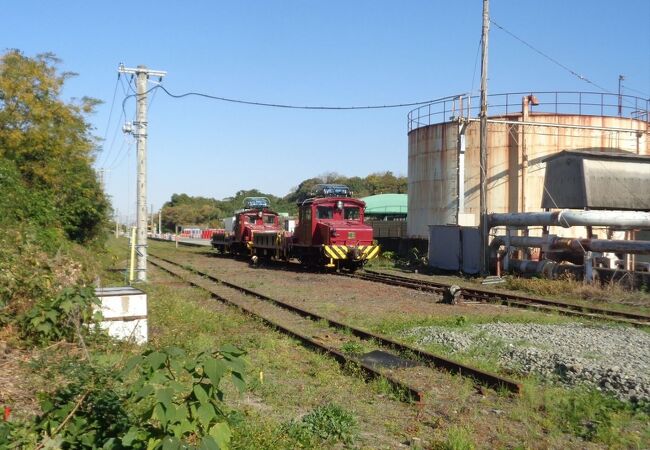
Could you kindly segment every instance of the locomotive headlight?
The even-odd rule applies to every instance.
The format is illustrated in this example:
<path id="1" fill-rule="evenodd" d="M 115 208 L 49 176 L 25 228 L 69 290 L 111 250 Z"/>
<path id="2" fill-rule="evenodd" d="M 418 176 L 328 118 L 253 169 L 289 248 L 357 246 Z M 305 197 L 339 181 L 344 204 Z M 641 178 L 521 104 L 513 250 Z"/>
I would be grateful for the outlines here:
<path id="1" fill-rule="evenodd" d="M 336 205 L 339 210 L 342 210 L 343 208 L 343 202 L 339 200 Z"/>
<path id="2" fill-rule="evenodd" d="M 261 211 L 258 212 L 258 217 L 261 218 L 263 217 L 263 212 Z"/>
<path id="3" fill-rule="evenodd" d="M 330 232 L 331 236 L 336 237 L 339 235 L 339 234 L 335 228 L 331 228 Z"/>

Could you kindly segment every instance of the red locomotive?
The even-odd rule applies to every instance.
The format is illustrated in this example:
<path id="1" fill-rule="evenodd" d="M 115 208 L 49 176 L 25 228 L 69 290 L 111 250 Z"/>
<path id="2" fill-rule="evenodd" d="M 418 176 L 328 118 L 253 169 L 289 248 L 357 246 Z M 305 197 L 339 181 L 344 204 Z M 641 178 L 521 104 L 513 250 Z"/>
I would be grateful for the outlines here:
<path id="1" fill-rule="evenodd" d="M 378 256 L 379 246 L 373 243 L 373 228 L 364 224 L 364 213 L 365 203 L 352 197 L 350 190 L 345 185 L 324 184 L 316 186 L 312 197 L 298 203 L 299 217 L 293 234 L 284 230 L 280 224 L 278 214 L 271 210 L 267 198 L 247 198 L 243 210 L 236 213 L 232 230 L 218 230 L 213 234 L 212 245 L 217 251 L 248 254 L 255 260 L 260 257 L 288 260 L 294 258 L 311 267 L 343 268 L 352 271 L 361 267 L 368 261 Z"/>
<path id="2" fill-rule="evenodd" d="M 347 186 L 331 184 L 316 185 L 313 197 L 299 203 L 299 219 L 291 241 L 291 255 L 297 258 L 307 265 L 343 268 L 353 271 L 378 255 L 379 246 L 373 244 L 373 228 L 364 224 L 364 216 L 365 202 L 353 198 Z"/>
<path id="3" fill-rule="evenodd" d="M 254 247 L 253 242 L 255 235 L 268 235 L 274 238 L 282 231 L 279 221 L 279 215 L 270 209 L 270 201 L 264 197 L 248 197 L 244 199 L 244 208 L 236 212 L 232 223 L 226 223 L 226 229 L 219 229 L 214 232 L 211 239 L 212 247 L 219 252 L 226 253 L 226 252 L 240 255 L 247 254 L 256 255 L 256 250 Z"/>

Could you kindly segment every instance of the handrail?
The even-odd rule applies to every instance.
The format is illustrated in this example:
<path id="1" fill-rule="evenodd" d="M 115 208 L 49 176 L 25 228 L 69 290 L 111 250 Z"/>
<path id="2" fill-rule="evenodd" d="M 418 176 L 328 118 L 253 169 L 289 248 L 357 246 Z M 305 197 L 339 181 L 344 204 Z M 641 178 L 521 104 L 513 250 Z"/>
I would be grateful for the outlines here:
<path id="1" fill-rule="evenodd" d="M 607 116 L 628 118 L 650 123 L 650 99 L 627 95 L 622 95 L 598 92 L 562 91 L 546 91 L 530 92 L 491 93 L 488 97 L 489 113 L 490 117 L 499 116 L 521 114 L 523 96 L 534 95 L 539 104 L 529 106 L 531 113 L 569 114 Z M 446 122 L 461 118 L 468 119 L 478 117 L 480 101 L 480 97 L 467 94 L 463 94 L 452 98 L 448 98 L 418 107 L 408 113 L 407 120 L 409 132 L 417 128 L 434 124 Z"/>

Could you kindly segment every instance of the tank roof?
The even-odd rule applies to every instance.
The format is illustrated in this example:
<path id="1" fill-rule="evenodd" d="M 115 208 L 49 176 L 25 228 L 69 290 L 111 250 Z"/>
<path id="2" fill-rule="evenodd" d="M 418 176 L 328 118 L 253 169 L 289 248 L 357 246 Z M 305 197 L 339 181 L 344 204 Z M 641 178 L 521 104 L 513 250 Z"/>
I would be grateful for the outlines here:
<path id="1" fill-rule="evenodd" d="M 365 214 L 367 215 L 380 214 L 407 214 L 407 201 L 408 197 L 407 194 L 397 194 L 391 193 L 389 194 L 382 194 L 365 197 L 361 199 L 366 203 Z"/>
<path id="2" fill-rule="evenodd" d="M 616 161 L 636 162 L 645 163 L 650 163 L 650 156 L 646 155 L 639 155 L 634 153 L 621 151 L 614 151 L 594 148 L 595 149 L 579 150 L 566 150 L 550 155 L 542 160 L 542 162 L 546 162 L 562 158 L 572 157 L 586 159 L 594 159 Z"/>

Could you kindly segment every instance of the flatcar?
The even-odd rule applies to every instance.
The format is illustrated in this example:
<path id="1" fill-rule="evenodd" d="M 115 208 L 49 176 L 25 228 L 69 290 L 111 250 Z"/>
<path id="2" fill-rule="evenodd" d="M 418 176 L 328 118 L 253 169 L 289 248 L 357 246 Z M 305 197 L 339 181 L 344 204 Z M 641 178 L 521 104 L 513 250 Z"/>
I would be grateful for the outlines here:
<path id="1" fill-rule="evenodd" d="M 218 229 L 213 233 L 211 241 L 212 247 L 217 251 L 223 253 L 231 253 L 239 255 L 249 255 L 253 256 L 262 251 L 262 247 L 253 245 L 256 237 L 270 237 L 270 239 L 261 241 L 273 242 L 273 251 L 277 247 L 275 244 L 278 234 L 282 232 L 278 213 L 270 209 L 270 201 L 265 197 L 248 197 L 244 199 L 243 209 L 236 211 L 233 222 L 227 224 L 226 229 Z"/>
<path id="2" fill-rule="evenodd" d="M 365 202 L 352 197 L 352 193 L 347 186 L 336 184 L 322 184 L 316 186 L 312 197 L 298 203 L 299 218 L 290 241 L 289 255 L 310 266 L 322 266 L 330 268 L 342 268 L 353 271 L 361 267 L 368 261 L 378 256 L 379 246 L 373 243 L 373 227 L 364 224 L 364 216 Z"/>

